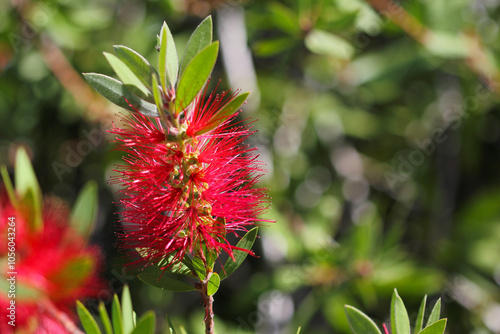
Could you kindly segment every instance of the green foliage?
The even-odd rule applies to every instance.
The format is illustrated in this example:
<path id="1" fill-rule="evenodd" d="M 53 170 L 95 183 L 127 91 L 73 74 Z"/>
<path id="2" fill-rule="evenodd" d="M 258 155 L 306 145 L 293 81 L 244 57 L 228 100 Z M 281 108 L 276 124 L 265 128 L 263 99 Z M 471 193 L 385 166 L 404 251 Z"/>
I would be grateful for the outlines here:
<path id="1" fill-rule="evenodd" d="M 89 181 L 80 192 L 72 208 L 70 224 L 76 229 L 80 235 L 87 239 L 93 231 L 96 222 L 98 210 L 98 192 L 97 185 L 94 181 Z"/>
<path id="2" fill-rule="evenodd" d="M 246 250 L 250 251 L 255 241 L 257 236 L 258 228 L 256 227 L 246 233 L 240 240 L 235 247 L 242 249 L 242 250 L 235 250 L 233 254 L 234 260 L 230 258 L 227 260 L 220 274 L 221 281 L 225 279 L 235 271 L 243 262 L 249 253 L 243 250 Z"/>
<path id="3" fill-rule="evenodd" d="M 99 317 L 94 317 L 80 301 L 77 301 L 77 309 L 79 318 L 87 334 L 99 334 L 103 333 L 98 325 L 100 322 L 105 334 L 154 334 L 156 329 L 156 317 L 154 311 L 149 311 L 145 313 L 136 321 L 136 316 L 133 307 L 129 289 L 127 284 L 122 291 L 121 304 L 116 293 L 113 297 L 111 315 L 112 322 L 103 303 L 99 303 Z"/>
<path id="4" fill-rule="evenodd" d="M 413 332 L 410 331 L 410 324 L 409 317 L 403 302 L 395 288 L 392 298 L 390 315 L 391 323 L 391 333 L 396 334 L 444 334 L 446 326 L 447 319 L 440 319 L 440 312 L 441 300 L 439 299 L 434 306 L 428 319 L 426 327 L 422 328 L 427 296 L 424 296 L 419 310 Z M 351 306 L 345 304 L 345 311 L 352 333 L 357 334 L 375 334 L 382 333 L 371 319 L 361 311 Z"/>

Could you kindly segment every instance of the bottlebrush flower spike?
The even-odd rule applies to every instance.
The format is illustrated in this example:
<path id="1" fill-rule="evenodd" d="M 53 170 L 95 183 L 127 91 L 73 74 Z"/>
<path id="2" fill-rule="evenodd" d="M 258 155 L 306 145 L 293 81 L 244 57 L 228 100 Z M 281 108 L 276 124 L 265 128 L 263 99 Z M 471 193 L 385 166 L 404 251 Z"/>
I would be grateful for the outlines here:
<path id="1" fill-rule="evenodd" d="M 179 128 L 169 129 L 157 118 L 150 118 L 137 112 L 123 118 L 126 127 L 111 130 L 117 137 L 117 148 L 125 152 L 125 164 L 118 167 L 119 175 L 112 181 L 123 185 L 120 202 L 124 210 L 122 214 L 124 226 L 120 244 L 122 248 L 141 251 L 142 256 L 132 263 L 147 265 L 156 263 L 168 256 L 173 256 L 167 267 L 182 260 L 187 252 L 204 258 L 203 246 L 217 255 L 223 250 L 231 256 L 236 248 L 227 241 L 226 234 L 240 232 L 262 220 L 259 216 L 268 204 L 264 188 L 254 188 L 262 172 L 261 165 L 256 159 L 255 150 L 243 142 L 252 134 L 250 127 L 241 125 L 230 126 L 238 112 L 220 116 L 219 111 L 234 102 L 238 95 L 226 93 L 219 95 L 211 94 L 208 98 L 196 97 L 188 116 L 179 119 Z M 171 141 L 167 139 L 175 133 L 177 140 Z"/>
<path id="2" fill-rule="evenodd" d="M 4 321 L 0 322 L 0 333 L 70 333 L 76 331 L 74 308 L 76 300 L 96 296 L 105 283 L 97 276 L 101 261 L 100 250 L 94 246 L 87 246 L 85 238 L 70 225 L 70 213 L 65 203 L 56 197 L 40 198 L 39 213 L 33 209 L 34 203 L 21 197 L 22 189 L 26 187 L 36 189 L 38 185 L 26 153 L 21 149 L 17 154 L 16 170 L 16 189 L 14 190 L 5 167 L 1 168 L 6 188 L 0 191 L 0 256 L 2 280 L 10 283 L 0 295 L 0 304 Z M 34 218 L 31 216 L 39 214 L 40 227 L 33 225 Z M 26 172 L 21 177 L 17 176 L 20 171 Z M 12 307 L 15 316 L 10 318 Z"/>

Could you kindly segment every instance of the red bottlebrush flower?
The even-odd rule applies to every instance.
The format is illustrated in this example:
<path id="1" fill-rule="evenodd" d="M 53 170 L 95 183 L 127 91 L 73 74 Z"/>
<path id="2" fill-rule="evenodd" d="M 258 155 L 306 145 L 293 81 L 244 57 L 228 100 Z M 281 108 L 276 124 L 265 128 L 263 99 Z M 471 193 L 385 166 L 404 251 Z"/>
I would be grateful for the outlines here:
<path id="1" fill-rule="evenodd" d="M 96 296 L 99 289 L 104 287 L 103 281 L 96 276 L 100 260 L 100 253 L 97 247 L 86 246 L 83 238 L 67 224 L 69 220 L 69 212 L 60 199 L 50 198 L 46 200 L 43 209 L 43 228 L 39 230 L 30 229 L 22 213 L 15 209 L 5 196 L 0 196 L 0 250 L 2 279 L 4 283 L 8 278 L 15 277 L 15 296 L 4 290 L 0 295 L 0 307 L 4 315 L 0 324 L 0 333 L 69 333 L 78 327 L 72 322 L 77 319 L 73 311 L 76 300 Z M 13 299 L 15 303 L 15 327 L 8 324 L 10 311 L 8 309 Z M 14 252 L 14 264 L 11 268 L 8 262 L 13 256 Z M 9 233 L 15 233 L 14 239 Z M 8 224 L 14 222 L 14 226 Z"/>
<path id="2" fill-rule="evenodd" d="M 254 150 L 243 142 L 252 134 L 249 126 L 231 125 L 237 113 L 225 114 L 225 108 L 236 96 L 227 92 L 220 95 L 212 94 L 205 100 L 199 95 L 185 114 L 174 120 L 147 117 L 137 112 L 123 118 L 125 128 L 115 128 L 109 131 L 117 135 L 118 149 L 126 153 L 124 157 L 125 164 L 117 167 L 118 176 L 111 181 L 122 185 L 120 203 L 123 208 L 122 219 L 124 230 L 120 237 L 120 247 L 129 250 L 139 250 L 142 256 L 136 260 L 132 260 L 130 264 L 146 266 L 158 262 L 168 256 L 173 256 L 164 269 L 182 260 L 187 252 L 203 258 L 202 244 L 213 254 L 218 255 L 222 250 L 232 256 L 235 247 L 227 241 L 226 234 L 240 232 L 262 220 L 259 216 L 268 206 L 265 188 L 254 188 L 262 172 L 261 165 Z"/>

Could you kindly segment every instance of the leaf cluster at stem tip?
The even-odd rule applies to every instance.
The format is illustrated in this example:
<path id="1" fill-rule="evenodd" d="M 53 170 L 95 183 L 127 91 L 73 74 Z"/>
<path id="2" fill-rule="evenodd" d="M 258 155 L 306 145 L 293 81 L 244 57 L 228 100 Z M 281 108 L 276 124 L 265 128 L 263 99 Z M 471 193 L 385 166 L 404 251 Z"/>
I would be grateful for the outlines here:
<path id="1" fill-rule="evenodd" d="M 424 315 L 428 296 L 424 296 L 420 306 L 416 321 L 412 329 L 410 325 L 409 317 L 403 301 L 395 289 L 391 301 L 390 324 L 391 334 L 444 334 L 446 326 L 447 319 L 440 319 L 441 307 L 441 300 L 439 299 L 435 304 L 424 326 Z M 382 334 L 382 332 L 377 326 L 374 321 L 361 311 L 354 307 L 346 305 L 345 310 L 349 325 L 353 334 Z M 388 334 L 386 330 L 384 334 Z"/>
<path id="2" fill-rule="evenodd" d="M 180 132 L 178 120 L 182 113 L 187 113 L 196 97 L 202 93 L 216 62 L 219 49 L 219 41 L 212 41 L 213 33 L 212 19 L 210 15 L 195 29 L 188 42 L 183 57 L 179 60 L 174 40 L 168 25 L 164 22 L 157 40 L 159 53 L 157 70 L 142 56 L 130 48 L 120 45 L 114 45 L 115 55 L 104 52 L 105 57 L 116 74 L 119 80 L 102 74 L 94 73 L 85 73 L 84 77 L 94 89 L 114 104 L 131 111 L 138 111 L 147 116 L 160 117 L 167 128 Z M 238 109 L 244 102 L 249 93 L 244 93 L 231 99 L 215 113 L 213 119 L 208 122 L 212 129 L 224 121 Z"/>

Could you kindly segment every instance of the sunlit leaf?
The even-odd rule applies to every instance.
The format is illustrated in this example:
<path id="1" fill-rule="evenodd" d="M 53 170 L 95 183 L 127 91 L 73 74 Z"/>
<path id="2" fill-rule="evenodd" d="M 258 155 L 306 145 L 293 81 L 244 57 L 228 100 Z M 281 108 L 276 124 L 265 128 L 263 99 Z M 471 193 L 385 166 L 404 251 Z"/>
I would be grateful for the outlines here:
<path id="1" fill-rule="evenodd" d="M 101 331 L 97 323 L 90 313 L 80 301 L 77 301 L 77 312 L 83 327 L 85 330 L 86 334 L 101 334 Z"/>
<path id="2" fill-rule="evenodd" d="M 198 94 L 206 83 L 215 64 L 217 58 L 219 46 L 219 42 L 214 42 L 199 52 L 187 66 L 185 71 L 179 81 L 175 103 L 175 112 L 178 114 L 188 106 Z"/>
<path id="3" fill-rule="evenodd" d="M 426 326 L 430 325 L 439 320 L 441 311 L 441 299 L 438 299 L 438 300 L 435 304 L 428 319 Z"/>
<path id="4" fill-rule="evenodd" d="M 425 295 L 421 303 L 417 317 L 415 324 L 414 333 L 419 333 L 423 327 L 424 316 L 425 312 L 426 305 L 427 295 Z"/>
<path id="5" fill-rule="evenodd" d="M 313 30 L 305 37 L 305 45 L 310 51 L 321 55 L 325 55 L 340 59 L 347 60 L 351 59 L 354 54 L 355 49 L 349 42 L 338 36 L 325 31 L 319 30 Z"/>
<path id="6" fill-rule="evenodd" d="M 421 334 L 444 334 L 446 326 L 447 320 L 448 319 L 442 319 L 438 321 L 433 323 L 418 333 Z"/>
<path id="7" fill-rule="evenodd" d="M 151 76 L 154 75 L 156 76 L 156 72 L 146 59 L 141 55 L 132 49 L 125 46 L 119 45 L 115 45 L 114 48 L 116 54 L 120 59 L 135 75 L 147 88 L 151 88 L 152 85 Z"/>
<path id="8" fill-rule="evenodd" d="M 346 304 L 345 309 L 346 315 L 351 329 L 354 334 L 382 334 L 376 325 L 369 317 L 359 310 L 351 306 L 347 305 Z"/>
<path id="9" fill-rule="evenodd" d="M 94 73 L 85 73 L 84 76 L 88 83 L 98 92 L 111 102 L 119 106 L 128 110 L 134 111 L 134 108 L 146 116 L 151 116 L 158 117 L 159 115 L 156 105 L 146 101 L 146 100 L 140 98 L 128 90 L 120 81 L 102 74 Z"/>
<path id="10" fill-rule="evenodd" d="M 98 210 L 98 191 L 96 182 L 90 180 L 84 187 L 79 194 L 72 210 L 70 223 L 81 236 L 87 239 L 93 230 L 96 221 Z"/>
<path id="11" fill-rule="evenodd" d="M 117 295 L 115 293 L 114 295 L 112 305 L 112 320 L 114 332 L 116 334 L 124 334 L 123 321 L 121 308 L 119 300 Z"/>
<path id="12" fill-rule="evenodd" d="M 396 289 L 394 292 L 395 296 L 394 309 L 394 315 L 396 327 L 396 333 L 401 334 L 410 334 L 410 326 L 408 314 L 403 302 L 400 296 L 398 295 Z"/>
<path id="13" fill-rule="evenodd" d="M 99 305 L 99 312 L 102 324 L 106 333 L 107 334 L 113 334 L 113 331 L 111 321 L 108 314 L 105 306 L 103 302 L 100 302 Z"/>
<path id="14" fill-rule="evenodd" d="M 164 22 L 161 31 L 160 37 L 161 45 L 160 43 L 159 65 L 160 79 L 162 86 L 165 91 L 167 90 L 168 86 L 174 87 L 177 79 L 178 65 L 178 58 L 175 44 L 171 33 L 166 22 Z"/>
<path id="15" fill-rule="evenodd" d="M 220 273 L 221 280 L 225 279 L 235 271 L 243 262 L 249 253 L 244 251 L 239 250 L 235 250 L 233 253 L 235 260 L 229 258 L 224 265 L 223 269 Z M 257 226 L 246 233 L 237 244 L 236 247 L 242 249 L 251 250 L 257 236 L 258 228 Z"/>
<path id="16" fill-rule="evenodd" d="M 191 60 L 202 50 L 212 43 L 212 33 L 213 29 L 212 24 L 212 18 L 213 17 L 209 16 L 200 23 L 191 36 L 187 44 L 181 64 L 180 69 L 180 76 L 182 76 Z"/>
<path id="17" fill-rule="evenodd" d="M 220 279 L 219 275 L 215 272 L 214 271 L 210 277 L 207 287 L 207 295 L 211 296 L 215 294 L 219 288 L 220 284 Z"/>
<path id="18" fill-rule="evenodd" d="M 109 63 L 121 81 L 125 86 L 129 90 L 141 98 L 146 99 L 151 98 L 152 96 L 148 89 L 142 82 L 134 73 L 124 62 L 114 55 L 109 53 L 104 52 L 104 54 Z"/>
<path id="19" fill-rule="evenodd" d="M 131 334 L 153 334 L 155 333 L 156 325 L 156 317 L 154 312 L 153 311 L 149 311 L 145 313 L 144 313 L 139 319 L 135 328 L 132 332 Z"/>
<path id="20" fill-rule="evenodd" d="M 122 316 L 123 322 L 123 327 L 124 333 L 129 333 L 133 330 L 134 326 L 134 316 L 132 302 L 128 285 L 125 285 L 123 288 L 121 299 Z"/>
<path id="21" fill-rule="evenodd" d="M 37 231 L 43 227 L 42 214 L 42 193 L 29 157 L 25 149 L 21 147 L 17 151 L 16 155 L 15 174 L 15 188 L 21 202 L 23 212 L 27 212 L 27 218 L 30 228 Z"/>

